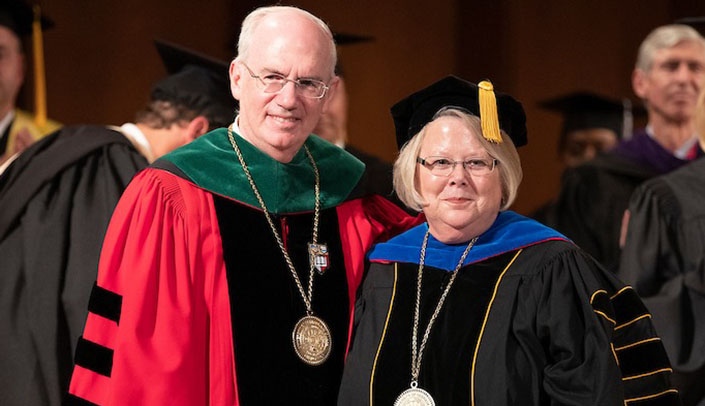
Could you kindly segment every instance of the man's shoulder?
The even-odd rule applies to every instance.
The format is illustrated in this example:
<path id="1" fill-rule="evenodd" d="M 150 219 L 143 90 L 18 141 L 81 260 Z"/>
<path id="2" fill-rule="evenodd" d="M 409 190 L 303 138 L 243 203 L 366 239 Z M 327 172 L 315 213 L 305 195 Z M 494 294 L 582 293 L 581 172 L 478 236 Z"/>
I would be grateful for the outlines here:
<path id="1" fill-rule="evenodd" d="M 592 160 L 585 163 L 574 168 L 567 169 L 564 176 L 567 178 L 576 178 L 589 181 L 594 179 L 594 181 L 608 179 L 626 179 L 639 183 L 654 176 L 653 170 L 618 153 L 610 152 L 598 156 Z"/>

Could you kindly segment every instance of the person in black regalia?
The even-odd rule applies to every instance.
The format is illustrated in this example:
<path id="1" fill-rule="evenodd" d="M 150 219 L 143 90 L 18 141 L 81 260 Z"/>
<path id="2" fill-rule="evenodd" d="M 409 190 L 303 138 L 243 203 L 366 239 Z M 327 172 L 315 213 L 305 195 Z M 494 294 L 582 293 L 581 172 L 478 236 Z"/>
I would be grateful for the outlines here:
<path id="1" fill-rule="evenodd" d="M 91 125 L 69 126 L 42 139 L 19 156 L 0 177 L 0 331 L 0 404 L 7 406 L 20 405 L 58 405 L 67 389 L 73 365 L 73 352 L 86 319 L 89 296 L 96 277 L 102 240 L 114 209 L 122 193 L 134 175 L 157 157 L 191 141 L 208 130 L 229 122 L 234 115 L 235 102 L 227 90 L 227 63 L 215 61 L 169 43 L 159 42 L 157 46 L 170 75 L 155 84 L 148 105 L 138 113 L 136 121 L 117 127 Z"/>
<path id="2" fill-rule="evenodd" d="M 356 307 L 354 337 L 348 354 L 338 405 L 625 405 L 648 400 L 648 405 L 677 405 L 678 392 L 669 384 L 671 371 L 664 348 L 654 330 L 648 312 L 635 293 L 564 236 L 535 221 L 507 210 L 515 198 L 523 174 L 516 147 L 526 143 L 525 115 L 521 104 L 508 95 L 496 94 L 488 81 L 475 85 L 451 75 L 397 103 L 392 110 L 401 151 L 394 168 L 395 190 L 407 205 L 425 214 L 427 222 L 372 248 L 368 255 L 370 264 Z"/>
<path id="3" fill-rule="evenodd" d="M 25 52 L 25 41 L 31 40 L 35 58 L 31 64 L 34 68 L 36 89 L 43 89 L 43 74 L 44 68 L 43 59 L 36 59 L 37 55 L 42 55 L 42 40 L 43 30 L 54 27 L 54 22 L 42 13 L 38 5 L 31 4 L 25 0 L 2 0 L 0 4 L 0 146 L 0 173 L 26 148 L 42 137 L 60 128 L 60 124 L 46 117 L 46 100 L 35 95 L 35 113 L 19 108 L 22 90 L 28 71 L 29 59 Z M 41 77 L 41 82 L 36 78 Z M 35 26 L 40 29 L 34 30 Z"/>
<path id="4" fill-rule="evenodd" d="M 559 159 L 566 169 L 574 168 L 591 160 L 615 147 L 620 140 L 631 135 L 633 119 L 635 113 L 639 115 L 645 114 L 644 109 L 633 109 L 628 99 L 616 100 L 590 92 L 578 91 L 544 101 L 540 104 L 542 108 L 562 114 L 563 120 L 562 127 L 559 138 L 557 151 Z M 558 216 L 555 197 L 534 212 L 529 216 L 549 226 L 554 225 Z"/>
<path id="5" fill-rule="evenodd" d="M 694 28 L 681 24 L 671 24 L 655 28 L 641 44 L 632 77 L 633 91 L 643 100 L 648 116 L 647 128 L 635 130 L 630 138 L 623 140 L 609 152 L 575 168 L 566 171 L 561 180 L 561 189 L 556 200 L 555 220 L 547 224 L 569 237 L 611 271 L 617 272 L 620 255 L 619 243 L 622 220 L 631 195 L 637 186 L 650 178 L 668 173 L 703 155 L 695 134 L 693 120 L 697 97 L 701 89 L 705 87 L 705 39 Z"/>
<path id="6" fill-rule="evenodd" d="M 673 382 L 679 388 L 684 406 L 705 405 L 705 318 L 705 204 L 705 159 L 700 159 L 670 173 L 645 182 L 634 193 L 630 202 L 628 220 L 618 276 L 633 286 L 653 315 L 653 322 L 662 339 L 674 369 Z M 696 116 L 696 129 L 699 133 L 701 146 L 705 147 L 705 90 L 700 95 Z"/>
<path id="7" fill-rule="evenodd" d="M 393 193 L 393 185 L 392 174 L 393 168 L 391 163 L 351 145 L 348 131 L 349 97 L 347 80 L 342 65 L 338 60 L 335 70 L 338 81 L 337 89 L 331 97 L 327 110 L 323 113 L 313 132 L 322 138 L 344 149 L 365 164 L 365 171 L 357 188 L 361 194 L 378 194 L 386 197 L 399 206 L 405 208 Z M 337 33 L 333 36 L 338 47 L 371 41 L 372 37 L 349 34 Z"/>

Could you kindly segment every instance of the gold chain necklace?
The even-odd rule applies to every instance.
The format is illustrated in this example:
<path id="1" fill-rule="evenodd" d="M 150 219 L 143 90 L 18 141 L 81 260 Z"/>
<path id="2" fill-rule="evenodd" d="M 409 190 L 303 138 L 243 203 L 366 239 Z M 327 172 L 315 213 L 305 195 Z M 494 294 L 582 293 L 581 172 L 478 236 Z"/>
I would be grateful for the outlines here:
<path id="1" fill-rule="evenodd" d="M 475 243 L 478 237 L 473 238 L 466 247 L 458 263 L 452 273 L 450 279 L 443 292 L 427 326 L 420 345 L 417 348 L 421 297 L 422 275 L 426 253 L 426 249 L 430 230 L 425 234 L 421 249 L 417 280 L 417 286 L 414 319 L 412 334 L 411 382 L 410 388 L 401 393 L 395 401 L 394 406 L 414 405 L 429 406 L 434 406 L 435 402 L 430 394 L 425 390 L 418 387 L 418 380 L 420 372 L 423 353 L 432 327 L 441 309 L 457 275 L 463 263 L 469 252 Z"/>
<path id="2" fill-rule="evenodd" d="M 308 285 L 305 291 L 291 259 L 274 224 L 263 199 L 256 185 L 233 135 L 232 129 L 228 126 L 228 138 L 248 180 L 251 188 L 262 210 L 304 302 L 307 314 L 297 322 L 292 333 L 292 343 L 297 356 L 304 362 L 310 365 L 319 365 L 326 361 L 331 352 L 332 338 L 330 330 L 323 320 L 313 315 L 312 305 L 314 269 L 318 268 L 321 274 L 328 264 L 327 247 L 323 244 L 317 244 L 320 207 L 320 179 L 318 169 L 314 159 L 306 145 L 303 146 L 306 154 L 312 166 L 315 177 L 315 200 L 313 234 L 312 241 L 309 245 L 309 260 L 310 264 Z"/>

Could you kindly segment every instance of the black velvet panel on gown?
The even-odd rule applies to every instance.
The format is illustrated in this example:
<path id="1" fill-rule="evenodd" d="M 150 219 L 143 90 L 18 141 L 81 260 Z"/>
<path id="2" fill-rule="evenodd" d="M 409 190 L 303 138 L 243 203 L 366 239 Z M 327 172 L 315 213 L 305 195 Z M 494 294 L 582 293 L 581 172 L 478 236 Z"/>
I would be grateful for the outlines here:
<path id="1" fill-rule="evenodd" d="M 453 405 L 470 404 L 470 379 L 472 360 L 485 315 L 497 281 L 513 254 L 503 255 L 492 260 L 461 269 L 432 328 L 424 351 L 418 385 L 430 393 L 438 405 Z M 392 405 L 400 393 L 409 388 L 411 376 L 411 338 L 415 304 L 418 264 L 398 264 L 398 282 L 386 335 L 378 359 L 373 380 L 374 405 Z M 451 276 L 450 272 L 426 266 L 423 272 L 418 340 L 419 346 L 429 321 Z M 403 375 L 397 371 L 406 371 Z"/>
<path id="2" fill-rule="evenodd" d="M 260 211 L 225 198 L 215 197 L 215 205 L 218 214 L 228 281 L 232 316 L 238 390 L 240 403 L 246 405 L 285 404 L 332 405 L 335 401 L 340 383 L 349 325 L 349 305 L 348 288 L 340 240 L 336 209 L 321 210 L 318 242 L 328 244 L 330 265 L 323 275 L 315 274 L 313 292 L 313 313 L 327 324 L 332 334 L 332 351 L 327 361 L 319 366 L 311 366 L 302 362 L 295 353 L 292 342 L 292 332 L 296 324 L 306 313 L 304 302 L 264 215 Z M 296 269 L 303 287 L 307 290 L 309 278 L 309 266 L 307 245 L 312 239 L 313 212 L 272 217 Z"/>

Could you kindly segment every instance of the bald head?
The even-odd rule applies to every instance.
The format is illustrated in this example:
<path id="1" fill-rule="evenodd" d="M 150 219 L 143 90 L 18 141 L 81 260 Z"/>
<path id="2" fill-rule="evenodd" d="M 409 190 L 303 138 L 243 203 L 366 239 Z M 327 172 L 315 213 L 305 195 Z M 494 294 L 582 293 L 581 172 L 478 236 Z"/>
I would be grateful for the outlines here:
<path id="1" fill-rule="evenodd" d="M 337 62 L 337 54 L 333 37 L 329 27 L 319 18 L 302 9 L 289 6 L 270 6 L 256 9 L 247 16 L 243 22 L 238 43 L 238 59 L 245 60 L 249 57 L 251 46 L 261 31 L 282 31 L 295 32 L 311 26 L 316 28 L 310 32 L 317 34 L 326 46 L 324 50 L 331 66 L 329 76 L 333 76 L 334 69 Z"/>

